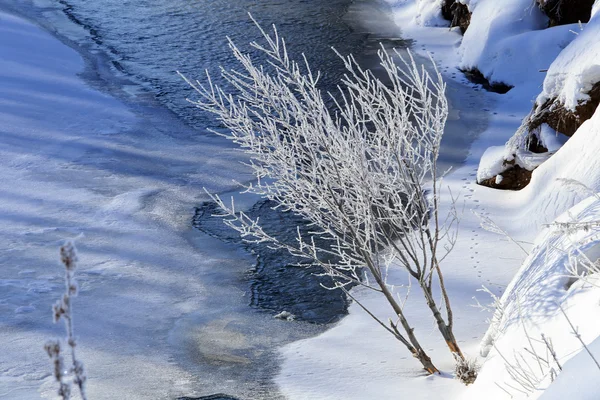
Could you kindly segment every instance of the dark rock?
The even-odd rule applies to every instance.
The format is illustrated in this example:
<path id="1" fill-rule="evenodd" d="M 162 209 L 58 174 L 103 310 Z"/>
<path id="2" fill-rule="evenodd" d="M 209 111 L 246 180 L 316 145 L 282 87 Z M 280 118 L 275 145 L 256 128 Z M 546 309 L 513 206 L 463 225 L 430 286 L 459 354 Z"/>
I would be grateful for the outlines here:
<path id="1" fill-rule="evenodd" d="M 470 23 L 472 13 L 469 11 L 468 6 L 459 2 L 455 0 L 445 0 L 442 6 L 442 15 L 446 20 L 451 21 L 451 27 L 460 27 L 461 32 L 464 34 L 468 27 Z"/>
<path id="2" fill-rule="evenodd" d="M 496 177 L 489 178 L 479 183 L 480 185 L 503 190 L 520 190 L 527 186 L 531 180 L 532 172 L 517 165 L 514 164 L 501 174 L 502 178 L 501 182 L 496 183 L 497 179 Z"/>
<path id="3" fill-rule="evenodd" d="M 537 0 L 538 6 L 549 18 L 549 27 L 568 24 L 576 23 L 580 21 L 584 23 L 588 22 L 591 16 L 591 10 L 595 0 Z"/>
<path id="4" fill-rule="evenodd" d="M 581 124 L 593 116 L 596 109 L 600 103 L 600 82 L 597 82 L 588 93 L 590 100 L 577 106 L 575 112 L 568 110 L 555 99 L 550 99 L 543 104 L 530 118 L 528 122 L 528 128 L 530 132 L 534 132 L 538 128 L 544 123 L 548 124 L 551 128 L 570 137 L 575 133 Z"/>
<path id="5" fill-rule="evenodd" d="M 467 70 L 462 70 L 466 78 L 471 82 L 482 86 L 485 90 L 501 94 L 505 94 L 514 87 L 502 82 L 491 82 L 476 68 Z"/>

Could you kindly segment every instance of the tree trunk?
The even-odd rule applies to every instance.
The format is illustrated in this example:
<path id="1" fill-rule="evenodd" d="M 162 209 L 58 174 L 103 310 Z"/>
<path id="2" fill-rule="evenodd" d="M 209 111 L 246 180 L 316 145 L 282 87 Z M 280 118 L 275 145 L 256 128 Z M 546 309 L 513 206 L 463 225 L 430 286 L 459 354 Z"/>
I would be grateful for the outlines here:
<path id="1" fill-rule="evenodd" d="M 426 299 L 427 304 L 431 311 L 438 326 L 438 328 L 444 339 L 450 351 L 456 356 L 463 360 L 465 359 L 455 338 L 451 325 L 447 324 L 437 306 L 434 299 L 430 289 L 425 286 L 427 285 L 421 285 Z"/>
<path id="2" fill-rule="evenodd" d="M 375 278 L 382 291 L 382 292 L 396 313 L 409 341 L 411 346 L 407 345 L 413 356 L 421 362 L 422 366 L 429 374 L 440 373 L 420 344 L 414 334 L 414 328 L 411 328 L 403 313 L 402 307 L 397 303 L 393 295 L 379 276 L 375 275 Z"/>

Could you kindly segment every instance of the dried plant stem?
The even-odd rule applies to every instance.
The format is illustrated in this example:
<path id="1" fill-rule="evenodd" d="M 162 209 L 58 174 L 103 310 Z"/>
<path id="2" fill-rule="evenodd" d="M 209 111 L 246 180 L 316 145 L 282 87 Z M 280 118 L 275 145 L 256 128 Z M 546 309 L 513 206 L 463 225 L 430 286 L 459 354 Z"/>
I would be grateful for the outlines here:
<path id="1" fill-rule="evenodd" d="M 72 299 L 77 296 L 78 288 L 75 278 L 75 272 L 77 265 L 77 254 L 73 243 L 68 242 L 60 248 L 61 261 L 65 268 L 65 292 L 60 300 L 53 305 L 53 309 L 54 323 L 58 322 L 61 318 L 64 320 L 67 337 L 67 342 L 70 348 L 71 358 L 71 366 L 65 369 L 64 360 L 61 351 L 61 346 L 59 341 L 50 341 L 46 343 L 45 348 L 49 356 L 53 361 L 55 379 L 60 383 L 58 394 L 65 400 L 71 399 L 71 386 L 73 382 L 77 385 L 82 400 L 87 400 L 86 390 L 85 389 L 86 376 L 83 363 L 77 358 L 76 351 L 77 342 L 74 333 L 74 329 L 72 305 Z"/>
<path id="2" fill-rule="evenodd" d="M 570 327 L 572 332 L 574 335 L 582 345 L 585 350 L 590 357 L 593 361 L 598 369 L 599 371 L 600 369 L 600 364 L 596 358 L 582 339 L 576 327 L 574 327 L 570 319 L 565 312 L 561 305 L 558 305 L 559 308 L 561 312 L 567 321 Z"/>

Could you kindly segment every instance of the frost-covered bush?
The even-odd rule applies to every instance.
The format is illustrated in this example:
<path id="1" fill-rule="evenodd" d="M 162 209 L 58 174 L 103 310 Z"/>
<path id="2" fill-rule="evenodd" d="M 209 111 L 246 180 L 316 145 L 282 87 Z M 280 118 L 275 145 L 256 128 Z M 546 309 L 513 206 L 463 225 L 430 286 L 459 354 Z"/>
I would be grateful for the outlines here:
<path id="1" fill-rule="evenodd" d="M 393 318 L 386 321 L 364 308 L 384 328 L 407 347 L 430 374 L 438 371 L 420 343 L 388 276 L 391 268 L 402 266 L 408 274 L 409 281 L 420 289 L 439 330 L 452 353 L 460 360 L 464 358 L 453 333 L 453 316 L 439 263 L 454 245 L 456 214 L 439 215 L 441 177 L 437 165 L 440 143 L 448 111 L 444 83 L 438 72 L 433 77 L 411 59 L 398 67 L 393 57 L 381 50 L 379 54 L 387 84 L 376 78 L 371 71 L 362 69 L 352 56 L 342 57 L 347 71 L 338 93 L 324 96 L 318 88 L 319 73 L 312 72 L 306 60 L 299 64 L 289 58 L 284 41 L 274 28 L 271 34 L 260 28 L 267 45 L 251 43 L 252 47 L 265 57 L 265 64 L 261 65 L 230 41 L 229 46 L 243 70 L 221 70 L 222 78 L 230 85 L 227 90 L 213 84 L 209 75 L 206 83 L 188 81 L 199 93 L 199 100 L 193 102 L 197 107 L 215 114 L 230 133 L 222 135 L 238 144 L 250 157 L 249 165 L 258 180 L 245 189 L 273 200 L 281 210 L 297 213 L 310 222 L 311 231 L 309 239 L 299 234 L 295 243 L 285 243 L 279 240 L 276 232 L 266 232 L 261 225 L 216 196 L 214 198 L 227 214 L 227 223 L 239 232 L 245 239 L 269 243 L 322 268 L 323 273 L 333 278 L 335 287 L 349 294 L 348 286 L 359 285 L 380 293 L 393 309 Z M 329 246 L 317 246 L 325 241 Z"/>

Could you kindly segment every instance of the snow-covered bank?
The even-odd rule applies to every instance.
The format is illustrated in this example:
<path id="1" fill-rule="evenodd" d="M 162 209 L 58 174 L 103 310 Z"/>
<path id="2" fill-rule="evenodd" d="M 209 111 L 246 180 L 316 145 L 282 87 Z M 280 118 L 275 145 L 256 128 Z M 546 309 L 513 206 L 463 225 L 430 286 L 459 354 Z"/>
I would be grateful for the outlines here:
<path id="1" fill-rule="evenodd" d="M 598 367 L 594 367 L 592 371 L 572 369 L 568 372 L 561 372 L 562 367 L 571 357 L 580 352 L 585 353 L 576 333 L 582 341 L 589 344 L 600 336 L 600 326 L 594 317 L 600 310 L 600 293 L 596 265 L 599 255 L 599 232 L 597 224 L 600 213 L 600 204 L 597 197 L 593 196 L 573 207 L 557 219 L 557 224 L 544 229 L 537 239 L 536 244 L 500 300 L 496 316 L 484 338 L 482 345 L 482 353 L 487 356 L 485 365 L 473 388 L 468 392 L 469 398 L 478 399 L 485 395 L 500 399 L 509 394 L 513 398 L 536 398 L 542 395 L 556 377 L 565 373 L 572 377 L 584 374 L 591 381 L 597 381 Z M 574 394 L 576 399 L 597 398 L 598 392 L 593 392 L 590 384 L 582 384 L 573 392 L 564 388 L 552 389 L 545 398 L 563 398 Z M 592 224 L 586 229 L 578 229 L 564 225 L 577 222 Z M 586 354 L 578 363 L 593 362 L 593 358 Z M 581 280 L 575 277 L 591 273 L 593 274 Z"/>
<path id="2" fill-rule="evenodd" d="M 570 396 L 583 399 L 598 398 L 598 388 L 593 382 L 597 380 L 598 368 L 575 335 L 579 335 L 584 343 L 591 344 L 600 334 L 597 322 L 592 316 L 598 314 L 598 283 L 595 275 L 580 280 L 578 276 L 597 272 L 597 222 L 600 216 L 596 196 L 586 199 L 591 194 L 600 191 L 597 158 L 599 149 L 600 111 L 589 95 L 593 87 L 599 85 L 600 49 L 597 39 L 600 22 L 597 13 L 600 3 L 596 2 L 589 22 L 576 30 L 576 36 L 557 56 L 550 66 L 530 117 L 522 122 L 529 125 L 538 113 L 554 127 L 542 124 L 540 138 L 546 129 L 556 134 L 556 120 L 565 118 L 564 109 L 579 114 L 566 143 L 548 154 L 545 161 L 532 172 L 529 186 L 511 195 L 505 209 L 513 215 L 512 224 L 531 230 L 539 229 L 541 224 L 550 223 L 560 214 L 568 211 L 557 219 L 559 225 L 544 229 L 536 241 L 536 245 L 500 301 L 500 310 L 484 339 L 482 351 L 489 356 L 479 379 L 469 393 L 472 398 L 493 395 L 500 398 L 510 393 L 514 398 L 531 398 L 558 399 Z M 507 144 L 503 155 L 527 153 L 528 148 L 514 146 L 531 132 L 519 130 Z M 555 354 L 549 360 L 547 344 L 543 343 L 542 335 L 550 342 Z M 565 385 L 566 381 L 579 381 L 576 390 Z M 592 224 L 587 226 L 576 226 L 577 222 Z M 557 110 L 558 117 L 550 116 Z M 551 384 L 556 377 L 557 385 Z"/>
<path id="3" fill-rule="evenodd" d="M 487 150 L 478 170 L 478 181 L 488 186 L 514 189 L 525 186 L 531 178 L 531 172 L 551 157 L 569 137 L 573 136 L 582 123 L 591 118 L 600 100 L 600 46 L 597 40 L 600 24 L 596 7 L 590 12 L 590 21 L 584 25 L 573 24 L 531 32 L 535 39 L 524 37 L 519 48 L 527 48 L 531 45 L 542 49 L 546 53 L 546 66 L 539 71 L 545 74 L 538 74 L 525 68 L 517 69 L 518 75 L 526 77 L 544 78 L 540 85 L 542 89 L 538 93 L 530 115 L 522 121 L 521 126 L 506 145 Z M 537 195 L 533 184 L 523 191 L 528 194 L 529 201 L 543 201 L 544 195 Z M 495 64 L 505 70 L 505 57 L 494 57 Z M 570 28 L 563 31 L 568 35 L 562 39 L 556 35 L 560 28 Z M 546 166 L 542 170 L 550 168 Z"/>
<path id="4" fill-rule="evenodd" d="M 212 381 L 220 359 L 237 359 L 237 365 L 247 365 L 249 359 L 236 354 L 253 351 L 256 343 L 236 327 L 244 316 L 235 309 L 248 306 L 235 278 L 252 262 L 247 256 L 191 231 L 192 208 L 205 197 L 202 187 L 219 192 L 233 187 L 232 179 L 247 180 L 238 152 L 220 139 L 195 133 L 161 110 L 133 107 L 90 88 L 79 76 L 85 67 L 82 57 L 33 24 L 2 12 L 0 18 L 0 220 L 0 341 L 4 344 L 0 360 L 0 399 L 55 399 L 57 389 L 43 345 L 49 339 L 64 336 L 63 327 L 52 323 L 51 306 L 63 291 L 62 272 L 58 262 L 58 247 L 65 238 L 76 238 L 80 253 L 80 294 L 75 301 L 76 334 L 79 338 L 79 355 L 87 366 L 89 399 L 172 399 L 179 396 L 208 394 L 227 390 L 231 383 Z M 276 331 L 268 315 L 263 328 Z M 194 370 L 187 361 L 196 357 L 198 367 Z M 216 316 L 217 304 L 228 309 Z M 233 339 L 220 345 L 222 337 Z"/>

